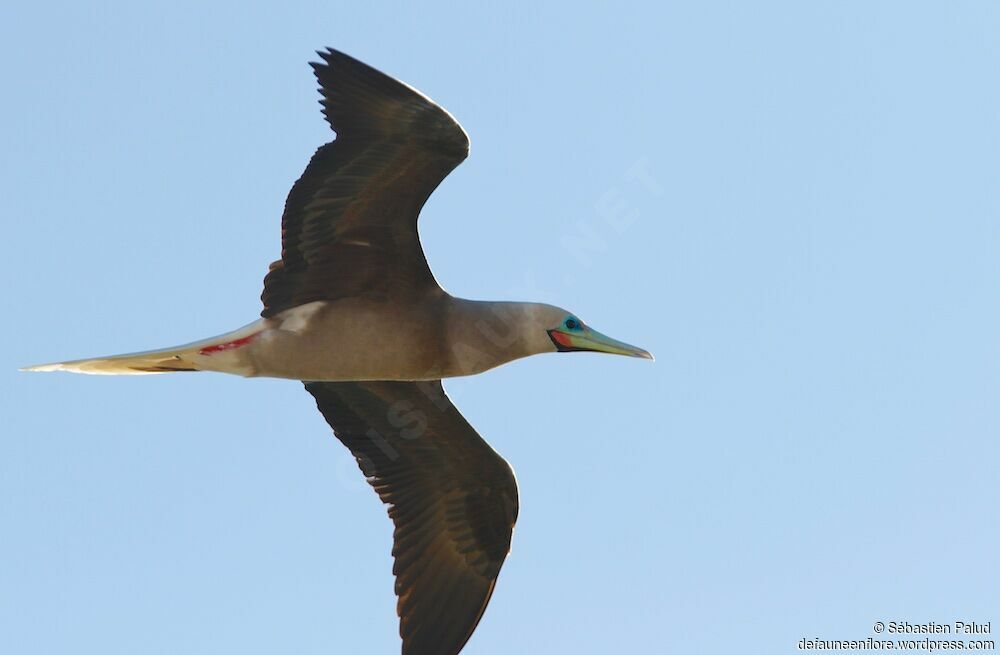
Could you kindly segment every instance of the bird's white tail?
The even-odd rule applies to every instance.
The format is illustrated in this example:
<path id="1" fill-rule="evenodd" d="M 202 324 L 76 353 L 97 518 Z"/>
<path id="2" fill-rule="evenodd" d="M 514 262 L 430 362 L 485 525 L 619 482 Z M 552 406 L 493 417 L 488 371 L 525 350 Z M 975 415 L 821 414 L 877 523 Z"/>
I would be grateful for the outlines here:
<path id="1" fill-rule="evenodd" d="M 214 370 L 226 370 L 213 366 L 206 366 L 210 359 L 217 361 L 221 358 L 212 355 L 227 353 L 249 343 L 262 329 L 262 321 L 256 321 L 237 330 L 208 339 L 170 348 L 96 358 L 37 365 L 25 367 L 19 370 L 44 372 L 53 371 L 65 371 L 77 373 L 103 375 L 138 375 L 185 371 Z"/>

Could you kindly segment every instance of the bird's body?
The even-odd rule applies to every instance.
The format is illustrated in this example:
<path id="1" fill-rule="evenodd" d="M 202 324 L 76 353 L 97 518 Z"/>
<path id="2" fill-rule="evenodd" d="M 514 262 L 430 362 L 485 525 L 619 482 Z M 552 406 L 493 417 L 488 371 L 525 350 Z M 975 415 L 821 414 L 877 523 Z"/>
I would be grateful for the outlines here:
<path id="1" fill-rule="evenodd" d="M 553 306 L 537 303 L 472 301 L 453 297 L 443 292 L 394 302 L 359 298 L 309 302 L 210 339 L 160 350 L 35 366 L 33 370 L 59 370 L 84 373 L 121 375 L 191 371 L 210 371 L 250 377 L 267 377 L 314 381 L 424 381 L 477 374 L 512 360 L 554 350 L 552 342 L 546 335 L 544 325 L 556 323 L 565 311 Z"/>
<path id="2" fill-rule="evenodd" d="M 243 349 L 248 375 L 310 380 L 397 380 L 404 381 L 431 380 L 476 374 L 515 359 L 552 350 L 552 343 L 544 335 L 545 316 L 558 322 L 563 311 L 547 305 L 528 303 L 493 303 L 458 299 L 446 294 L 433 294 L 416 302 L 384 303 L 367 300 L 346 299 L 327 303 L 320 301 L 283 313 L 262 332 Z"/>
<path id="3" fill-rule="evenodd" d="M 139 374 L 202 371 L 302 380 L 339 439 L 349 448 L 369 481 L 386 504 L 395 526 L 393 556 L 404 655 L 455 655 L 470 637 L 489 600 L 509 546 L 518 507 L 516 483 L 509 465 L 485 443 L 445 396 L 440 379 L 479 373 L 514 359 L 547 352 L 588 350 L 650 358 L 650 353 L 599 334 L 567 311 L 547 304 L 475 301 L 454 298 L 438 286 L 425 260 L 417 233 L 417 216 L 430 193 L 468 154 L 468 138 L 452 116 L 415 90 L 339 52 L 328 50 L 314 67 L 323 95 L 324 113 L 338 137 L 319 149 L 289 194 L 282 219 L 282 259 L 272 264 L 265 280 L 261 318 L 237 330 L 195 343 L 152 351 L 35 366 L 28 370 L 112 374 Z"/>

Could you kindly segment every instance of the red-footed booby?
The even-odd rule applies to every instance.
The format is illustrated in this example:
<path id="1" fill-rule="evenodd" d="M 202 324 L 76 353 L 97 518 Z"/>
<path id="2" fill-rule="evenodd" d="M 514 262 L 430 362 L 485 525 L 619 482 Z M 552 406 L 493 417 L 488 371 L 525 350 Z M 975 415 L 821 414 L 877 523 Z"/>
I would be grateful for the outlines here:
<path id="1" fill-rule="evenodd" d="M 517 486 L 510 466 L 467 423 L 445 394 L 440 379 L 475 374 L 521 357 L 548 352 L 593 351 L 653 359 L 649 352 L 600 334 L 568 311 L 546 304 L 473 301 L 452 297 L 437 284 L 426 262 L 417 234 L 417 217 L 428 196 L 468 154 L 468 136 L 451 115 L 416 90 L 338 51 L 327 49 L 312 66 L 321 88 L 323 111 L 337 138 L 319 148 L 290 192 L 282 216 L 282 258 L 272 264 L 264 282 L 262 319 L 213 339 L 161 350 L 35 366 L 24 370 L 121 375 L 201 371 L 302 380 L 337 437 L 350 449 L 367 479 L 387 505 L 394 524 L 395 587 L 403 655 L 454 655 L 462 649 L 482 616 L 509 548 L 518 509 Z"/>

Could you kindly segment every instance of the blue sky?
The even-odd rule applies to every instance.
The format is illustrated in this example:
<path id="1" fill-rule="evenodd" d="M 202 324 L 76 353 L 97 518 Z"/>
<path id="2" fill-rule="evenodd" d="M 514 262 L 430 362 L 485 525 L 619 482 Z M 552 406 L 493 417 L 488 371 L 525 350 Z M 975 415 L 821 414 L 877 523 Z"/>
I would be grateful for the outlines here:
<path id="1" fill-rule="evenodd" d="M 288 3 L 7 3 L 0 10 L 2 212 L 7 236 L 2 266 L 7 296 L 0 375 L 5 424 L 0 451 L 0 632 L 10 653 L 397 653 L 398 644 L 386 513 L 298 383 L 203 374 L 121 378 L 16 373 L 23 364 L 168 346 L 223 332 L 256 318 L 262 277 L 279 252 L 279 218 L 285 195 L 315 147 L 329 139 L 307 62 L 316 48 L 335 46 L 421 89 L 455 114 L 472 137 L 472 155 L 438 190 L 424 210 L 420 231 L 432 267 L 445 289 L 465 297 L 547 301 L 567 307 L 601 331 L 652 350 L 657 362 L 588 355 L 546 355 L 445 384 L 458 407 L 518 473 L 522 508 L 511 555 L 468 653 L 792 653 L 800 637 L 864 639 L 875 621 L 997 621 L 1000 394 L 1000 197 L 996 188 L 1000 165 L 1000 7 L 994 2 L 790 2 L 674 2 L 595 7 L 546 2 L 486 9 L 444 4 Z"/>

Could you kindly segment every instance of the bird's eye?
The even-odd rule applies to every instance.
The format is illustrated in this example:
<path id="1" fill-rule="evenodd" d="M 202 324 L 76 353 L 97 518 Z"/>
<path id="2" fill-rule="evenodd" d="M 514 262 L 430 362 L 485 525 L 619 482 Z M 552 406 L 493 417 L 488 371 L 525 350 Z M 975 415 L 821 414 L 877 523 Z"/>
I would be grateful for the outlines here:
<path id="1" fill-rule="evenodd" d="M 579 322 L 575 319 L 571 317 L 566 319 L 565 324 L 566 328 L 572 330 L 577 330 L 580 326 Z"/>

